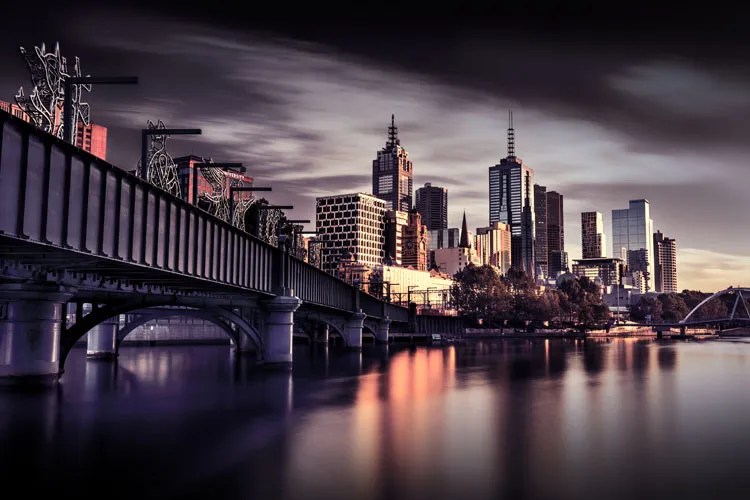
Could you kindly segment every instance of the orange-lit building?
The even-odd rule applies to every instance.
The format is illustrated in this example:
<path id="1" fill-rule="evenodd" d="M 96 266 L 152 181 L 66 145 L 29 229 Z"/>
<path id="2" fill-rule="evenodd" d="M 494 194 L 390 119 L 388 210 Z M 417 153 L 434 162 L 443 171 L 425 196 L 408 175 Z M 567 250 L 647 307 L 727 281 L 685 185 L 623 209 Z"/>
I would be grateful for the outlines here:
<path id="1" fill-rule="evenodd" d="M 107 128 L 96 124 L 85 125 L 79 121 L 77 128 L 75 145 L 80 148 L 91 153 L 101 159 L 106 161 L 107 145 Z"/>
<path id="2" fill-rule="evenodd" d="M 106 161 L 107 141 L 107 128 L 101 125 L 91 124 L 87 126 L 79 121 L 76 132 L 75 145 L 101 159 Z M 31 123 L 30 117 L 21 107 L 16 104 L 0 100 L 0 109 L 9 113 L 18 118 Z M 58 110 L 55 114 L 55 127 L 58 127 L 61 119 L 62 113 Z"/>
<path id="3" fill-rule="evenodd" d="M 183 199 L 191 203 L 196 203 L 193 199 L 193 182 L 195 165 L 210 161 L 209 159 L 194 155 L 188 155 L 172 159 L 177 166 L 179 182 Z M 225 191 L 228 196 L 230 184 L 233 180 L 240 181 L 243 187 L 252 187 L 253 183 L 253 178 L 245 175 L 246 167 L 232 168 L 224 167 Z M 198 197 L 204 194 L 214 194 L 214 189 L 208 181 L 199 172 L 197 184 L 197 193 Z M 249 191 L 235 193 L 235 201 L 243 199 L 249 199 L 253 197 L 253 192 Z"/>

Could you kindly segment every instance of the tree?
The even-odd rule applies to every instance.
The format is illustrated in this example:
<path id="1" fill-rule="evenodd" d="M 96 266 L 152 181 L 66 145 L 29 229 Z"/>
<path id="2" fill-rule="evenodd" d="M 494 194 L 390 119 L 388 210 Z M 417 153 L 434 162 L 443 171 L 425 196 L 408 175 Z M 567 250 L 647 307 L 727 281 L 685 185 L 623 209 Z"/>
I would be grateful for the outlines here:
<path id="1" fill-rule="evenodd" d="M 658 299 L 662 307 L 662 314 L 661 316 L 664 321 L 676 322 L 681 320 L 688 314 L 689 309 L 682 296 L 675 293 L 669 293 L 667 294 L 659 294 Z"/>
<path id="2" fill-rule="evenodd" d="M 630 318 L 637 321 L 647 321 L 650 317 L 650 321 L 658 321 L 662 319 L 662 302 L 656 298 L 648 296 L 641 296 L 638 302 L 630 308 Z"/>
<path id="3" fill-rule="evenodd" d="M 585 276 L 574 279 L 566 280 L 561 283 L 558 289 L 561 295 L 559 301 L 562 312 L 568 317 L 568 320 L 582 327 L 591 326 L 601 323 L 607 320 L 609 313 L 609 308 L 603 303 L 598 285 Z"/>
<path id="4" fill-rule="evenodd" d="M 454 275 L 456 282 L 451 289 L 452 299 L 459 312 L 471 319 L 476 323 L 485 323 L 492 324 L 507 316 L 511 304 L 510 295 L 507 287 L 492 267 L 486 265 L 480 266 L 469 265 Z"/>

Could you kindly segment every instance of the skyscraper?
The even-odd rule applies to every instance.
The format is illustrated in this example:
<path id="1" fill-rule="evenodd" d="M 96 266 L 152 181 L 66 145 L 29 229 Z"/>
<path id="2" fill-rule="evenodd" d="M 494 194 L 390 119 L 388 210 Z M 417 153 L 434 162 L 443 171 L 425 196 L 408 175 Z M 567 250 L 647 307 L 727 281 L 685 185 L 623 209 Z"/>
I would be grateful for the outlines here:
<path id="1" fill-rule="evenodd" d="M 316 198 L 316 231 L 322 243 L 321 254 L 321 269 L 331 273 L 338 269 L 342 256 L 349 253 L 353 261 L 371 266 L 382 264 L 384 251 L 384 224 L 385 204 L 382 200 L 365 193 L 350 193 Z"/>
<path id="2" fill-rule="evenodd" d="M 535 261 L 534 257 L 535 245 L 534 186 L 534 171 L 523 163 L 515 154 L 514 132 L 512 118 L 512 111 L 509 115 L 508 142 L 508 154 L 496 165 L 489 168 L 489 221 L 491 226 L 494 222 L 502 222 L 510 225 L 511 235 L 511 255 L 512 267 L 519 271 L 524 271 L 528 276 L 535 277 Z"/>
<path id="3" fill-rule="evenodd" d="M 386 201 L 386 210 L 398 210 L 408 212 L 412 207 L 412 163 L 409 159 L 408 152 L 401 146 L 398 137 L 398 130 L 395 124 L 395 116 L 392 114 L 392 121 L 388 129 L 388 140 L 385 147 L 377 152 L 377 159 L 373 160 L 373 195 Z"/>
<path id="4" fill-rule="evenodd" d="M 677 293 L 678 289 L 677 284 L 676 242 L 675 239 L 667 238 L 658 230 L 653 236 L 654 259 L 655 273 L 655 291 L 662 293 Z"/>
<path id="5" fill-rule="evenodd" d="M 555 191 L 550 191 L 546 193 L 547 215 L 547 239 L 548 261 L 548 276 L 555 278 L 561 273 L 566 271 L 568 266 L 567 261 L 567 254 L 565 253 L 564 232 L 563 195 Z"/>
<path id="6" fill-rule="evenodd" d="M 431 185 L 431 183 L 426 183 L 424 186 L 416 190 L 416 209 L 421 215 L 423 224 L 430 230 L 439 230 L 447 228 L 448 194 L 448 190 L 445 188 Z"/>
<path id="7" fill-rule="evenodd" d="M 546 186 L 542 186 L 538 184 L 534 184 L 534 206 L 535 228 L 535 269 L 538 277 L 548 277 L 548 238 L 547 215 L 547 195 Z"/>
<path id="8" fill-rule="evenodd" d="M 654 289 L 654 260 L 652 228 L 653 222 L 650 216 L 650 206 L 648 200 L 643 199 L 629 201 L 629 208 L 612 210 L 613 255 L 618 257 L 624 253 L 626 263 L 628 267 L 628 274 L 640 273 L 643 278 L 645 291 L 650 291 Z"/>
<path id="9" fill-rule="evenodd" d="M 603 227 L 603 218 L 601 212 L 581 212 L 581 219 L 582 249 L 582 259 L 605 257 L 606 247 L 606 242 Z"/>

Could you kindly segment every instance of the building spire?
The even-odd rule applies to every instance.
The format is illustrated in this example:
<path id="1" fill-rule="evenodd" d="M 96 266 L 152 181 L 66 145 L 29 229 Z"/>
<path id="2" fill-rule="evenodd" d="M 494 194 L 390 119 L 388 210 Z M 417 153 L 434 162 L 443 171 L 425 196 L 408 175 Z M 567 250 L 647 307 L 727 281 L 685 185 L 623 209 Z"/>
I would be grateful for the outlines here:
<path id="1" fill-rule="evenodd" d="M 509 125 L 507 133 L 508 149 L 508 157 L 515 157 L 515 143 L 513 123 L 513 117 L 512 110 L 509 109 Z"/>
<path id="2" fill-rule="evenodd" d="M 464 209 L 463 217 L 461 233 L 460 238 L 459 247 L 466 248 L 470 248 L 466 218 L 465 210 Z"/>
<path id="3" fill-rule="evenodd" d="M 387 146 L 391 148 L 395 147 L 395 146 L 400 144 L 400 140 L 398 138 L 398 129 L 395 125 L 395 116 L 393 113 L 391 119 L 391 124 L 388 128 L 388 139 Z"/>

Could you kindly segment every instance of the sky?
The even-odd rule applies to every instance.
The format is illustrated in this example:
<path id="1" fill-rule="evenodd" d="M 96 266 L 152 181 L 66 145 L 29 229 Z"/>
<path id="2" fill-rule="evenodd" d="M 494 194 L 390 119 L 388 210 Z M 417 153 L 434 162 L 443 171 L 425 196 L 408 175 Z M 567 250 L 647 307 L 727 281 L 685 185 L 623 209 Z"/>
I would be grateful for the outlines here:
<path id="1" fill-rule="evenodd" d="M 711 9 L 630 8 L 614 13 L 598 12 L 584 3 L 542 3 L 487 12 L 469 2 L 456 10 L 428 13 L 403 3 L 397 12 L 381 3 L 363 2 L 357 15 L 324 8 L 290 14 L 283 5 L 262 15 L 216 3 L 194 8 L 183 2 L 109 4 L 81 1 L 67 5 L 63 0 L 38 9 L 33 22 L 5 23 L 0 36 L 0 99 L 11 102 L 20 85 L 29 93 L 31 79 L 17 47 L 59 43 L 64 57 L 80 57 L 84 74 L 95 76 L 139 76 L 138 86 L 96 86 L 88 96 L 94 122 L 108 127 L 108 161 L 131 170 L 139 158 L 140 129 L 160 119 L 169 127 L 201 127 L 202 136 L 168 139 L 167 150 L 174 157 L 190 153 L 223 161 L 242 162 L 258 186 L 271 186 L 270 203 L 295 205 L 291 217 L 314 220 L 315 196 L 371 191 L 371 162 L 384 145 L 391 114 L 395 115 L 401 141 L 414 163 L 414 189 L 428 182 L 449 189 L 449 227 L 459 227 L 464 209 L 471 229 L 488 225 L 488 169 L 506 155 L 507 109 L 513 109 L 517 155 L 535 171 L 536 182 L 564 195 L 565 245 L 570 259 L 581 258 L 580 212 L 601 211 L 611 257 L 611 210 L 628 206 L 629 199 L 649 199 L 654 227 L 678 242 L 678 287 L 708 291 L 750 283 L 750 233 L 743 224 L 749 210 L 750 64 L 745 12 L 724 10 L 720 1 Z M 8 19 L 29 18 L 17 2 L 6 11 Z"/>

